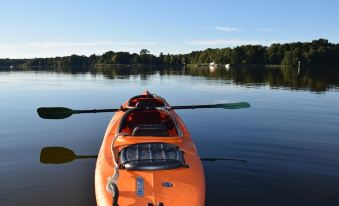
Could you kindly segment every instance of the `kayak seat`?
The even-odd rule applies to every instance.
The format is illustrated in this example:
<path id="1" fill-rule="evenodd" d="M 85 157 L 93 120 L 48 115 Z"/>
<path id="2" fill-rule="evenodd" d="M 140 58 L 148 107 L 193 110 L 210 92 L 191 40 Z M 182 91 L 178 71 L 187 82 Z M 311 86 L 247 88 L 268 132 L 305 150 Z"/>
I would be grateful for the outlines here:
<path id="1" fill-rule="evenodd" d="M 132 136 L 162 136 L 166 137 L 169 136 L 169 133 L 166 127 L 160 124 L 152 124 L 148 125 L 138 125 L 133 129 Z"/>
<path id="2" fill-rule="evenodd" d="M 140 108 L 153 107 L 157 107 L 159 106 L 156 100 L 157 99 L 141 99 L 137 102 L 139 103 L 136 103 L 136 107 Z"/>
<path id="3" fill-rule="evenodd" d="M 155 98 L 154 96 L 144 95 L 141 95 L 134 97 L 129 100 L 128 102 L 128 106 L 131 107 L 138 107 L 137 104 L 143 101 L 145 106 L 143 107 L 163 107 L 165 106 L 164 101 L 160 98 Z M 147 105 L 145 105 L 145 104 L 149 104 L 149 106 Z"/>
<path id="4" fill-rule="evenodd" d="M 163 170 L 174 169 L 182 167 L 186 167 L 182 151 L 176 145 L 165 143 L 138 143 L 140 144 L 135 144 L 127 146 L 120 151 L 119 156 L 120 167 L 127 170 L 140 171 Z"/>
<path id="5" fill-rule="evenodd" d="M 147 108 L 142 107 L 138 108 L 134 108 L 127 111 L 122 118 L 118 130 L 121 133 L 125 133 L 129 135 L 136 136 L 165 136 L 165 137 L 169 136 L 173 137 L 174 136 L 178 136 L 179 134 L 176 123 L 170 113 L 166 110 L 159 109 L 153 108 Z"/>
<path id="6" fill-rule="evenodd" d="M 160 112 L 156 111 L 147 111 L 141 112 L 138 111 L 134 112 L 128 116 L 127 121 L 130 127 L 134 128 L 136 125 L 145 124 L 158 124 L 162 121 Z"/>

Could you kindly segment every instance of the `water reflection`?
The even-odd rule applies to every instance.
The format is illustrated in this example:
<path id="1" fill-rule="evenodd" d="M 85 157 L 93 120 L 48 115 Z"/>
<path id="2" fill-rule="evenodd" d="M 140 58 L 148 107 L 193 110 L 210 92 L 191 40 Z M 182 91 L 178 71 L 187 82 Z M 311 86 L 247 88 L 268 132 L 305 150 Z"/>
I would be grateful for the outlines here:
<path id="1" fill-rule="evenodd" d="M 334 69 L 324 69 L 321 71 L 314 69 L 306 69 L 298 70 L 298 68 L 284 68 L 250 67 L 239 67 L 227 69 L 219 68 L 212 70 L 206 67 L 168 68 L 154 68 L 150 67 L 146 68 L 133 68 L 129 67 L 123 68 L 103 68 L 96 71 L 103 74 L 108 78 L 114 79 L 115 78 L 128 78 L 132 75 L 140 75 L 141 79 L 147 80 L 148 77 L 158 72 L 161 75 L 184 75 L 205 77 L 209 79 L 232 80 L 234 84 L 249 86 L 247 85 L 256 86 L 268 85 L 271 87 L 276 88 L 281 88 L 309 90 L 317 92 L 327 91 L 327 90 L 336 88 L 339 84 L 339 72 Z"/>
<path id="2" fill-rule="evenodd" d="M 102 75 L 109 79 L 128 79 L 132 77 L 140 77 L 141 80 L 147 80 L 152 76 L 158 74 L 161 76 L 168 75 L 183 75 L 201 77 L 214 80 L 229 80 L 224 83 L 231 83 L 243 86 L 259 87 L 268 85 L 272 88 L 284 88 L 294 90 L 309 90 L 313 92 L 323 92 L 337 89 L 339 82 L 339 70 L 335 68 L 316 68 L 311 69 L 305 68 L 295 68 L 275 67 L 255 66 L 221 67 L 217 67 L 211 70 L 208 66 L 204 67 L 147 67 L 143 66 L 137 67 L 118 65 L 120 66 L 106 66 L 91 68 L 86 67 L 58 68 L 52 70 L 53 72 L 62 73 L 69 73 L 73 74 L 84 73 L 89 73 L 93 75 Z M 22 69 L 24 70 L 45 71 L 49 71 L 52 69 L 40 68 Z M 13 71 L 12 69 L 4 68 L 0 70 L 1 71 Z"/>
<path id="3" fill-rule="evenodd" d="M 327 91 L 327 90 L 336 88 L 339 83 L 339 72 L 334 69 L 324 69 L 320 71 L 309 69 L 300 69 L 298 74 L 298 68 L 283 68 L 248 67 L 236 67 L 238 68 L 223 69 L 225 68 L 215 69 L 212 73 L 209 69 L 195 68 L 190 68 L 184 71 L 186 75 L 197 76 L 202 76 L 206 77 L 210 79 L 216 79 L 231 80 L 235 84 L 249 86 L 257 86 L 268 85 L 274 88 L 281 88 L 309 90 L 317 92 Z"/>
<path id="4" fill-rule="evenodd" d="M 118 66 L 114 68 L 61 68 L 54 71 L 14 72 L 8 70 L 0 73 L 1 106 L 0 111 L 0 183 L 0 205 L 12 206 L 16 205 L 39 206 L 77 205 L 88 206 L 95 205 L 94 178 L 96 159 L 73 161 L 69 164 L 55 165 L 40 164 L 39 157 L 42 148 L 48 146 L 61 146 L 73 149 L 75 155 L 86 154 L 97 154 L 108 123 L 112 117 L 110 113 L 91 115 L 76 115 L 68 119 L 57 121 L 40 119 L 36 112 L 38 106 L 64 106 L 76 109 L 109 108 L 116 108 L 125 100 L 141 92 L 146 88 L 163 96 L 173 105 L 216 103 L 227 101 L 250 101 L 252 108 L 245 110 L 177 110 L 189 129 L 199 152 L 202 157 L 220 157 L 246 159 L 249 163 L 231 161 L 203 162 L 206 181 L 206 206 L 214 206 L 226 202 L 230 205 L 339 205 L 339 141 L 338 137 L 339 109 L 339 96 L 337 91 L 327 91 L 338 86 L 338 74 L 332 70 L 318 73 L 301 67 L 299 75 L 297 69 L 263 68 L 254 67 L 238 68 L 231 67 L 228 72 L 224 67 L 219 67 L 212 73 L 208 68 L 135 68 Z M 307 91 L 284 91 L 276 89 L 269 89 L 270 84 L 272 88 L 303 89 Z M 312 94 L 308 90 L 328 92 L 324 95 Z M 44 162 L 58 162 L 58 160 L 43 159 Z M 248 89 L 248 86 L 257 87 Z"/>

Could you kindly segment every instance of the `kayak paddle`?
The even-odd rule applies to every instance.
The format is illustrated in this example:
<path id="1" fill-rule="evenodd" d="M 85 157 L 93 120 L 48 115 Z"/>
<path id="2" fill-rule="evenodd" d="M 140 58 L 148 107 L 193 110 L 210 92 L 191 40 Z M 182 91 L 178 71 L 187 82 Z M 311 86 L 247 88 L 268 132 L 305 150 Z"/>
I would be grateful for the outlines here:
<path id="1" fill-rule="evenodd" d="M 182 106 L 172 106 L 168 108 L 173 109 L 192 109 L 209 108 L 214 108 L 231 109 L 236 109 L 249 108 L 250 106 L 250 104 L 246 102 L 238 102 L 236 103 L 224 103 L 216 104 L 200 105 Z"/>
<path id="2" fill-rule="evenodd" d="M 48 119 L 64 119 L 69 117 L 73 115 L 73 114 L 90 113 L 114 112 L 115 112 L 119 110 L 120 109 L 104 109 L 82 110 L 73 110 L 68 108 L 62 107 L 42 107 L 37 109 L 38 114 L 41 118 Z M 228 103 L 216 104 L 200 105 L 178 106 L 165 107 L 167 108 L 165 109 L 190 109 L 211 108 L 233 109 L 249 108 L 250 104 L 246 102 L 239 102 L 235 103 Z"/>
<path id="3" fill-rule="evenodd" d="M 102 109 L 84 110 L 73 110 L 68 108 L 62 107 L 42 107 L 37 109 L 38 114 L 41 118 L 48 119 L 64 119 L 69 117 L 74 114 L 89 113 L 94 113 L 111 112 L 115 112 L 119 110 L 120 109 Z"/>
<path id="4" fill-rule="evenodd" d="M 63 147 L 46 147 L 41 150 L 40 157 L 40 162 L 44 164 L 59 164 L 71 162 L 77 159 L 82 159 L 97 158 L 97 155 L 77 155 L 70 149 Z M 238 159 L 218 158 L 201 158 L 202 161 L 217 161 L 221 160 L 226 161 L 230 160 L 233 161 L 247 162 L 249 161 Z"/>

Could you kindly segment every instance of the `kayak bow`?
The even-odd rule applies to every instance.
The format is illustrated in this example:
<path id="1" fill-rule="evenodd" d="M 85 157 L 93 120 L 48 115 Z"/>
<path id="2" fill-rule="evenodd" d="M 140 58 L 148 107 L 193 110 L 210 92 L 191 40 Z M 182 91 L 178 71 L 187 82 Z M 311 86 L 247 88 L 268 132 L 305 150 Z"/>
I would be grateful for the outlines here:
<path id="1" fill-rule="evenodd" d="M 202 164 L 196 148 L 186 127 L 181 119 L 170 106 L 163 98 L 153 95 L 146 91 L 144 94 L 132 98 L 121 106 L 127 110 L 122 109 L 116 112 L 109 124 L 104 137 L 98 156 L 95 173 L 95 189 L 97 206 L 108 206 L 115 205 L 124 206 L 128 205 L 147 206 L 180 206 L 185 205 L 200 206 L 204 206 L 205 202 L 205 179 Z"/>

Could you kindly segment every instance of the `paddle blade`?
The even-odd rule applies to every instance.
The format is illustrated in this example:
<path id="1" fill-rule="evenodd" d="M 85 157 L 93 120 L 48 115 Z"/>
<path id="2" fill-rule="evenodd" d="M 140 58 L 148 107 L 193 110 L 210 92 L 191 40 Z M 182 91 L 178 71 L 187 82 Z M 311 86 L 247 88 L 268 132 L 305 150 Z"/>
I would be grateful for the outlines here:
<path id="1" fill-rule="evenodd" d="M 74 113 L 74 111 L 68 108 L 62 107 L 42 107 L 37 109 L 37 112 L 40 117 L 46 119 L 64 119 L 70 116 Z"/>
<path id="2" fill-rule="evenodd" d="M 230 109 L 236 109 L 249 108 L 250 106 L 250 104 L 246 102 L 239 102 L 235 103 L 229 103 L 219 104 L 213 105 L 213 108 L 217 108 Z"/>
<path id="3" fill-rule="evenodd" d="M 58 164 L 70 162 L 76 159 L 76 157 L 75 153 L 71 150 L 67 148 L 61 147 L 46 147 L 42 149 L 40 155 L 40 162 L 44 164 Z"/>

